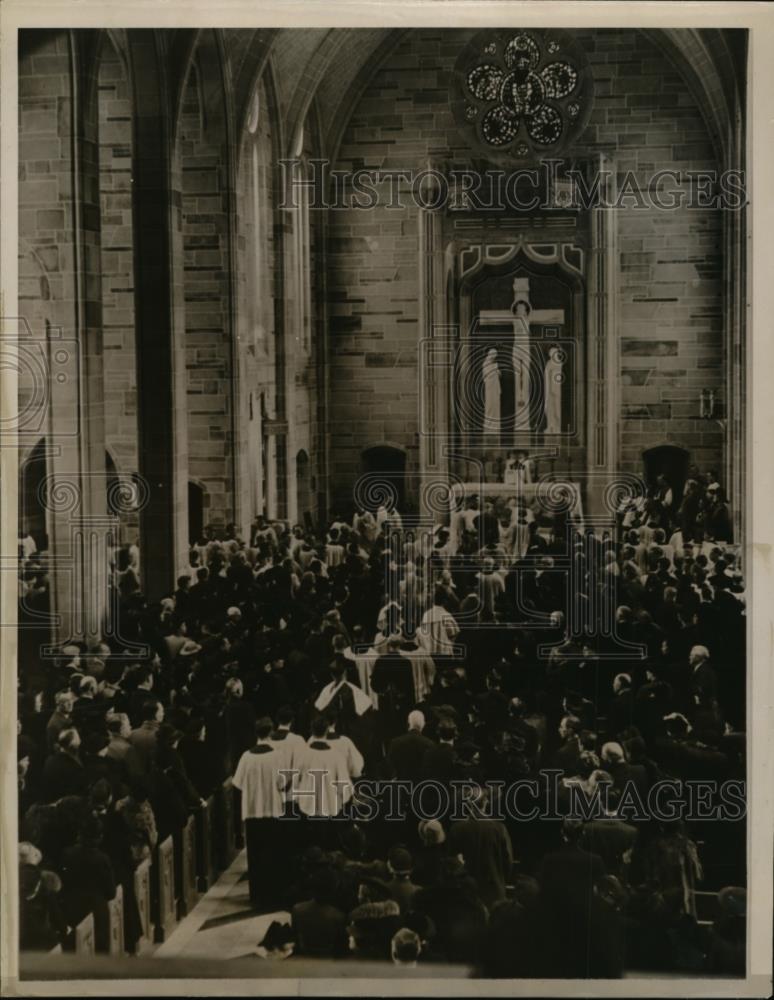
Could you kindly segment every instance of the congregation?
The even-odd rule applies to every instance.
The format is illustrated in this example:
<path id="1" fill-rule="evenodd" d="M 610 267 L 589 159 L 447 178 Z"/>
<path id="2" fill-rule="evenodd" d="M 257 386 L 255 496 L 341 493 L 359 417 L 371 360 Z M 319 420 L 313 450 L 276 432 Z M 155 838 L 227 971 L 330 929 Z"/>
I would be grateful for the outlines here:
<path id="1" fill-rule="evenodd" d="M 53 658 L 28 655 L 19 668 L 19 848 L 22 949 L 52 949 L 87 914 L 107 905 L 121 884 L 125 902 L 125 948 L 134 951 L 141 933 L 131 873 L 231 775 L 244 830 L 252 904 L 257 912 L 290 913 L 289 923 L 275 922 L 262 945 L 267 951 L 329 959 L 362 958 L 396 963 L 463 962 L 489 977 L 619 977 L 632 970 L 743 973 L 745 950 L 745 822 L 716 814 L 630 817 L 621 806 L 632 790 L 641 803 L 660 782 L 713 782 L 715 808 L 726 785 L 745 781 L 745 588 L 739 547 L 732 544 L 727 507 L 716 476 L 694 470 L 678 503 L 664 482 L 622 507 L 611 533 L 593 533 L 569 516 L 525 504 L 467 500 L 449 526 L 422 534 L 403 532 L 412 519 L 389 502 L 313 529 L 257 518 L 244 538 L 233 524 L 192 544 L 189 565 L 158 605 L 143 596 L 139 549 L 127 547 L 113 554 L 110 606 L 119 608 L 114 638 L 95 649 L 67 643 Z M 46 553 L 21 540 L 21 621 L 35 601 L 45 606 Z M 552 812 L 542 779 L 553 774 L 561 808 L 573 789 L 605 796 L 602 813 L 584 818 Z M 518 781 L 527 789 L 530 811 L 500 811 L 499 788 Z M 410 795 L 424 783 L 446 792 L 431 800 Z M 699 900 L 712 897 L 713 919 L 704 920 Z M 409 793 L 394 807 L 399 785 Z"/>

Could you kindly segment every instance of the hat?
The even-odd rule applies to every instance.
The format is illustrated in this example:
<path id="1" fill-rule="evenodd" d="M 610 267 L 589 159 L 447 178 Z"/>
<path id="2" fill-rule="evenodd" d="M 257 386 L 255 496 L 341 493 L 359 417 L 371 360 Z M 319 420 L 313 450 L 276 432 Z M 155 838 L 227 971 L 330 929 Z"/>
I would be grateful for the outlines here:
<path id="1" fill-rule="evenodd" d="M 195 655 L 202 650 L 202 646 L 191 639 L 187 639 L 182 646 L 177 654 L 178 656 L 187 657 Z"/>
<path id="2" fill-rule="evenodd" d="M 442 824 L 436 819 L 419 821 L 418 829 L 419 835 L 425 845 L 430 846 L 440 845 L 444 843 L 446 839 L 446 835 Z"/>
<path id="3" fill-rule="evenodd" d="M 161 600 L 160 604 L 162 609 L 167 610 L 174 610 L 175 606 L 175 602 L 173 598 L 167 597 Z"/>
<path id="4" fill-rule="evenodd" d="M 240 618 L 242 614 L 241 610 L 237 606 L 232 606 L 228 608 L 226 613 L 228 618 Z"/>
<path id="5" fill-rule="evenodd" d="M 405 847 L 395 846 L 390 849 L 388 856 L 388 862 L 391 869 L 397 874 L 409 874 L 413 867 L 413 861 L 410 853 Z"/>

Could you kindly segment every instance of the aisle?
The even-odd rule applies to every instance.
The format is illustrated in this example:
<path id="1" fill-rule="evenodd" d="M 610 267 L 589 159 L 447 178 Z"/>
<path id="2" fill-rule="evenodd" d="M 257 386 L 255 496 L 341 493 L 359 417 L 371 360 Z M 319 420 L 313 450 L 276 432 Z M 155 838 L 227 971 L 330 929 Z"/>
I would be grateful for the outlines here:
<path id="1" fill-rule="evenodd" d="M 202 898 L 188 916 L 184 918 L 165 943 L 159 946 L 154 953 L 154 958 L 182 958 L 229 960 L 252 954 L 273 920 L 289 922 L 288 912 L 257 914 L 250 908 L 247 875 L 246 851 L 242 851 L 209 891 Z"/>

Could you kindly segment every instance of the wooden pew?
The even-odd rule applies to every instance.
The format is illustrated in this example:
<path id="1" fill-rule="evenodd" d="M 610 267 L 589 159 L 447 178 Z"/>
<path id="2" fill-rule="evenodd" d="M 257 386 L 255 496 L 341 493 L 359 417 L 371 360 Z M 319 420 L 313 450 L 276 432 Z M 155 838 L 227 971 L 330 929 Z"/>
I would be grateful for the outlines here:
<path id="1" fill-rule="evenodd" d="M 120 956 L 124 954 L 124 910 L 123 887 L 118 885 L 114 899 L 108 905 L 108 953 L 113 956 Z"/>
<path id="2" fill-rule="evenodd" d="M 175 895 L 174 860 L 174 847 L 172 837 L 168 837 L 158 845 L 152 871 L 152 897 L 154 905 L 153 913 L 155 925 L 154 942 L 159 943 L 165 941 L 177 923 L 177 907 Z"/>
<path id="3" fill-rule="evenodd" d="M 139 910 L 142 929 L 142 934 L 138 944 L 138 952 L 149 945 L 153 939 L 151 917 L 151 882 L 150 878 L 151 864 L 150 859 L 146 859 L 139 864 L 134 874 L 135 893 Z"/>
<path id="4" fill-rule="evenodd" d="M 216 801 L 216 829 L 217 863 L 220 870 L 225 870 L 231 863 L 236 854 L 235 837 L 235 824 L 234 791 L 231 778 L 227 778 L 223 783 L 218 793 Z"/>
<path id="5" fill-rule="evenodd" d="M 113 899 L 104 903 L 100 903 L 93 912 L 95 932 L 95 949 L 98 954 L 123 955 L 124 951 L 124 916 L 123 889 L 119 884 Z"/>
<path id="6" fill-rule="evenodd" d="M 205 892 L 214 884 L 215 878 L 214 849 L 213 833 L 214 825 L 214 801 L 211 795 L 196 813 L 196 835 L 197 879 L 199 892 Z"/>
<path id="7" fill-rule="evenodd" d="M 175 852 L 175 873 L 178 886 L 179 916 L 184 916 L 192 910 L 198 900 L 197 883 L 196 824 L 196 817 L 192 814 L 183 828 L 179 840 L 179 848 Z"/>
<path id="8" fill-rule="evenodd" d="M 93 915 L 89 913 L 74 929 L 73 933 L 75 954 L 81 956 L 93 956 L 95 953 L 95 932 Z"/>

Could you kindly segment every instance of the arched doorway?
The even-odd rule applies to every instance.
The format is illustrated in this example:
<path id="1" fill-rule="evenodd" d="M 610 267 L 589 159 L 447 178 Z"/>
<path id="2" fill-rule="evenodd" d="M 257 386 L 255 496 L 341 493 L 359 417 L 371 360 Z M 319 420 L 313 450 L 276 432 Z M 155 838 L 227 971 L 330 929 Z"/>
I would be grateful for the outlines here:
<path id="1" fill-rule="evenodd" d="M 644 477 L 649 488 L 654 485 L 659 476 L 663 475 L 673 492 L 675 507 L 681 501 L 690 463 L 690 452 L 678 446 L 670 444 L 662 444 L 646 450 L 642 453 Z"/>
<path id="2" fill-rule="evenodd" d="M 20 478 L 19 528 L 24 534 L 29 533 L 35 542 L 38 551 L 45 551 L 48 547 L 47 523 L 44 491 L 47 472 L 47 456 L 45 439 L 41 437 L 21 467 Z"/>
<path id="3" fill-rule="evenodd" d="M 364 475 L 372 476 L 391 486 L 398 509 L 403 509 L 405 498 L 405 483 L 406 453 L 404 449 L 388 443 L 382 443 L 364 449 L 361 456 Z M 366 494 L 372 491 L 366 490 Z"/>
<path id="4" fill-rule="evenodd" d="M 296 479 L 297 521 L 309 529 L 313 516 L 313 500 L 311 484 L 311 470 L 309 457 L 306 451 L 302 449 L 296 454 Z"/>
<path id="5" fill-rule="evenodd" d="M 188 509 L 189 543 L 193 544 L 198 542 L 202 539 L 204 531 L 204 487 L 193 481 L 188 481 Z"/>

